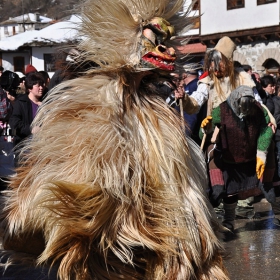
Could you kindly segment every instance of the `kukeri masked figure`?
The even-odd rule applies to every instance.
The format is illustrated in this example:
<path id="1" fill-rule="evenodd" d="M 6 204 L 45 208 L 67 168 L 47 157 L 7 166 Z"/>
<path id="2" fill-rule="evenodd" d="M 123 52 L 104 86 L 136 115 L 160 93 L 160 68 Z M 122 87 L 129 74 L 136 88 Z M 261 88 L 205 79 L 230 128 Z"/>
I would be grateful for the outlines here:
<path id="1" fill-rule="evenodd" d="M 76 59 L 76 63 L 93 62 L 99 67 L 88 69 L 81 77 L 64 82 L 52 90 L 40 109 L 33 124 L 41 128 L 21 153 L 21 166 L 17 170 L 17 174 L 11 181 L 9 191 L 5 194 L 3 222 L 5 227 L 4 246 L 17 252 L 27 252 L 33 255 L 39 265 L 52 264 L 58 267 L 59 279 L 183 279 L 228 279 L 221 257 L 221 247 L 213 228 L 215 223 L 208 205 L 204 189 L 207 184 L 205 164 L 198 147 L 190 140 L 186 138 L 180 121 L 151 84 L 158 76 L 175 70 L 175 49 L 166 45 L 176 29 L 180 31 L 187 26 L 186 14 L 179 12 L 184 4 L 183 0 L 170 1 L 164 0 L 121 1 L 113 0 L 89 0 L 85 4 L 80 31 L 84 39 L 77 47 L 80 54 Z M 41 241 L 42 246 L 32 246 L 36 242 Z"/>
<path id="2" fill-rule="evenodd" d="M 254 93 L 252 88 L 248 86 L 240 86 L 231 92 L 228 98 L 212 111 L 212 115 L 206 119 L 211 121 L 207 125 L 206 129 L 209 129 L 210 125 L 219 128 L 219 133 L 214 147 L 209 154 L 213 163 L 209 164 L 212 169 L 211 175 L 220 183 L 212 187 L 211 202 L 214 204 L 223 199 L 225 212 L 223 224 L 228 228 L 234 230 L 235 211 L 238 197 L 246 198 L 252 195 L 258 195 L 263 192 L 267 200 L 273 204 L 275 201 L 275 194 L 271 184 L 267 182 L 267 176 L 264 172 L 267 161 L 267 154 L 272 140 L 273 132 L 271 127 L 269 126 L 270 118 L 267 112 L 255 99 Z"/>

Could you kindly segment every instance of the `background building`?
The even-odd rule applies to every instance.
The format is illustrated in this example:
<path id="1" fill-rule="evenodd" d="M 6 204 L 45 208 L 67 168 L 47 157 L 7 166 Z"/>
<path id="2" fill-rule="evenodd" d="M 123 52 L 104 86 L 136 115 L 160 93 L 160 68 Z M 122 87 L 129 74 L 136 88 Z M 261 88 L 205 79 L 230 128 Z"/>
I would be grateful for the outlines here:
<path id="1" fill-rule="evenodd" d="M 252 66 L 253 70 L 262 74 L 267 73 L 276 73 L 279 67 L 280 61 L 280 47 L 279 43 L 280 35 L 280 28 L 279 24 L 280 18 L 280 0 L 217 0 L 213 1 L 205 0 L 200 0 L 199 5 L 200 23 L 199 40 L 209 48 L 214 47 L 218 40 L 223 36 L 228 36 L 236 43 L 237 48 L 234 54 L 234 60 L 242 64 L 248 64 Z"/>
<path id="2" fill-rule="evenodd" d="M 77 35 L 76 25 L 80 20 L 79 16 L 73 15 L 65 19 L 49 25 L 41 30 L 29 30 L 6 38 L 0 41 L 0 63 L 4 68 L 6 70 L 25 73 L 25 69 L 28 64 L 32 64 L 38 71 L 44 70 L 48 72 L 51 77 L 55 70 L 53 56 L 57 49 L 68 44 L 74 44 L 80 39 Z"/>
<path id="3" fill-rule="evenodd" d="M 194 5 L 189 15 L 189 19 L 193 24 L 193 29 L 183 31 L 178 37 L 177 40 L 186 39 L 188 44 L 177 47 L 182 56 L 182 63 L 203 63 L 203 59 L 206 51 L 214 47 L 220 38 L 224 36 L 228 36 L 236 43 L 237 47 L 233 59 L 243 65 L 246 64 L 250 65 L 253 69 L 261 74 L 270 73 L 276 74 L 280 65 L 280 28 L 279 24 L 280 20 L 280 0 L 217 0 L 213 1 L 205 0 L 198 0 Z M 56 47 L 74 43 L 81 39 L 77 37 L 73 23 L 78 22 L 78 17 L 69 17 L 55 23 L 49 18 L 42 17 L 37 14 L 29 14 L 31 13 L 0 23 L 0 64 L 7 70 L 24 72 L 26 64 L 32 64 L 39 70 L 49 71 L 51 76 L 53 72 L 52 54 L 56 51 Z M 187 0 L 186 5 L 188 7 L 192 0 Z"/>
<path id="4" fill-rule="evenodd" d="M 4 38 L 18 34 L 26 31 L 35 30 L 39 30 L 46 26 L 46 25 L 52 21 L 52 19 L 47 17 L 41 16 L 40 14 L 36 13 L 27 13 L 29 14 L 24 14 L 17 17 L 11 18 L 7 20 L 0 23 L 0 40 L 4 39 Z"/>

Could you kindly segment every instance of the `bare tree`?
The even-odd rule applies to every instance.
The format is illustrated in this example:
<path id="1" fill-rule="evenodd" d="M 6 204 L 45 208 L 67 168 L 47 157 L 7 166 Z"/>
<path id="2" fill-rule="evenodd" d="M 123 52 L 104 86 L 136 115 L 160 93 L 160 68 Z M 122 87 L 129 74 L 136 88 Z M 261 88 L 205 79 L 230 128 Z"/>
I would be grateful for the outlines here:
<path id="1" fill-rule="evenodd" d="M 39 0 L 41 1 L 35 0 L 0 0 L 0 22 L 3 22 L 11 17 L 15 17 L 23 14 L 30 13 L 34 13 L 38 12 L 42 15 L 49 17 L 49 18 L 60 19 L 71 14 L 78 13 L 80 12 L 79 5 L 85 0 Z"/>

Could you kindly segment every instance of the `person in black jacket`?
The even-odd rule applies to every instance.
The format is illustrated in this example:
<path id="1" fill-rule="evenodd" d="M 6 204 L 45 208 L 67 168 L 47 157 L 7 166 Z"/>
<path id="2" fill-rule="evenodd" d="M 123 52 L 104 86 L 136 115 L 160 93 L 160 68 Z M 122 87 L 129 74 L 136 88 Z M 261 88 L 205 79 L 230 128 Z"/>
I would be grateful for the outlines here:
<path id="1" fill-rule="evenodd" d="M 15 141 L 15 145 L 18 145 L 22 140 L 36 132 L 37 128 L 35 127 L 31 130 L 31 124 L 37 112 L 38 108 L 41 104 L 42 96 L 43 98 L 44 84 L 44 80 L 40 74 L 36 73 L 32 73 L 26 77 L 25 85 L 26 87 L 26 94 L 19 95 L 15 101 L 13 111 L 9 121 L 11 128 L 16 132 Z M 17 162 L 17 152 L 16 154 L 16 164 Z M 18 152 L 21 149 L 16 149 Z"/>
<path id="2" fill-rule="evenodd" d="M 275 170 L 273 181 L 276 182 L 274 189 L 275 189 L 276 201 L 273 205 L 273 210 L 279 212 L 280 210 L 279 201 L 280 203 L 280 188 L 277 183 L 279 182 L 280 176 L 280 98 L 277 93 L 275 89 L 275 81 L 272 75 L 266 75 L 261 78 L 261 82 L 263 89 L 266 93 L 266 97 L 263 100 L 270 111 L 273 115 L 275 119 L 276 124 L 276 128 L 273 140 L 273 146 L 275 146 L 274 150 Z M 280 221 L 276 219 L 272 220 L 276 225 L 280 226 Z"/>
<path id="3" fill-rule="evenodd" d="M 268 108 L 272 115 L 273 113 L 274 115 L 274 104 L 273 99 L 275 96 L 275 83 L 274 78 L 270 75 L 266 75 L 261 78 L 261 84 L 262 88 L 265 93 L 263 98 L 262 99 L 264 105 Z"/>

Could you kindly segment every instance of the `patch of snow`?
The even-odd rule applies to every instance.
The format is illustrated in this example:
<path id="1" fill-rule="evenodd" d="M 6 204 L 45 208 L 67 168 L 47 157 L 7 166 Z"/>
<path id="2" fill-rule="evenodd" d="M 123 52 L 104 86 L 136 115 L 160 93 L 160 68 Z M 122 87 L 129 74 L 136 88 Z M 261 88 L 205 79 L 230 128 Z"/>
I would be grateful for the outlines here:
<path id="1" fill-rule="evenodd" d="M 79 17 L 73 14 L 70 19 L 66 21 L 54 23 L 45 28 L 38 30 L 27 31 L 4 39 L 0 41 L 0 50 L 17 50 L 21 46 L 35 42 L 50 42 L 61 43 L 76 39 L 77 39 L 78 33 L 77 29 L 77 25 L 80 21 Z"/>

